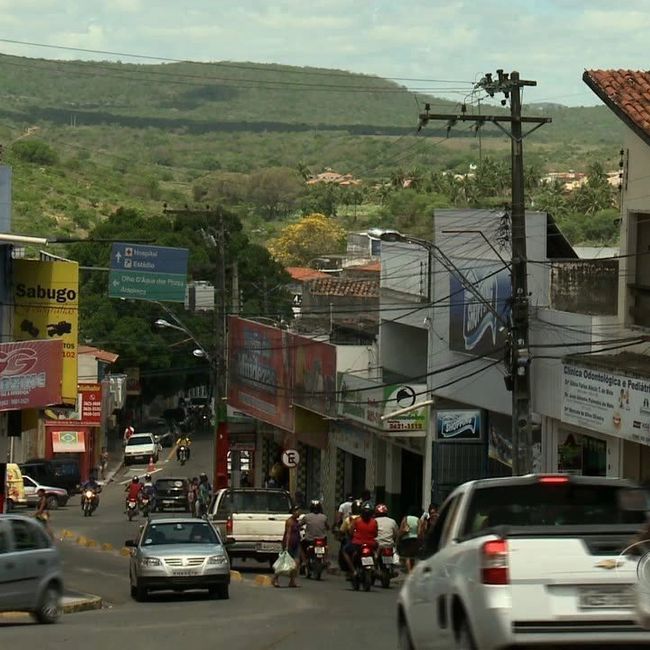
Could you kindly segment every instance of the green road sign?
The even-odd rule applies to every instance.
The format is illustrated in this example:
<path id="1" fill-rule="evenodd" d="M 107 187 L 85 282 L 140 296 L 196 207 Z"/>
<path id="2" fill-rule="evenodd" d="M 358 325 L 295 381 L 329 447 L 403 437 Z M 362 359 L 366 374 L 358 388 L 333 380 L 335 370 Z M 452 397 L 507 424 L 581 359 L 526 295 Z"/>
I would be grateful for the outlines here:
<path id="1" fill-rule="evenodd" d="M 116 243 L 112 246 L 111 267 L 109 278 L 109 297 L 174 302 L 185 302 L 188 250 L 184 249 Z"/>

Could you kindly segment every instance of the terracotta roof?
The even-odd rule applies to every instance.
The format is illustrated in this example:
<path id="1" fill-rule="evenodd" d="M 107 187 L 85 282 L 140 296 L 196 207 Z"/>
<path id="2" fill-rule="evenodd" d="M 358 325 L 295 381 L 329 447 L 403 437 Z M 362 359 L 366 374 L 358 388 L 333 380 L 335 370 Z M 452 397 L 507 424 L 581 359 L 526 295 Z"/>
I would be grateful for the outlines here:
<path id="1" fill-rule="evenodd" d="M 650 71 L 616 70 L 586 70 L 583 75 L 583 81 L 640 137 L 650 145 Z"/>
<path id="2" fill-rule="evenodd" d="M 357 271 L 378 273 L 381 272 L 381 261 L 377 261 L 357 266 L 351 266 L 346 268 L 347 271 Z"/>
<path id="3" fill-rule="evenodd" d="M 89 354 L 93 355 L 97 359 L 109 363 L 114 363 L 119 357 L 119 355 L 94 347 L 85 345 L 80 345 L 78 348 L 78 354 Z"/>
<path id="4" fill-rule="evenodd" d="M 286 271 L 291 275 L 292 279 L 303 282 L 317 279 L 328 278 L 329 274 L 307 267 L 287 267 Z"/>
<path id="5" fill-rule="evenodd" d="M 312 295 L 348 296 L 374 298 L 379 298 L 379 281 L 367 280 L 349 280 L 345 279 L 328 277 L 327 279 L 321 279 L 310 282 L 309 288 Z"/>

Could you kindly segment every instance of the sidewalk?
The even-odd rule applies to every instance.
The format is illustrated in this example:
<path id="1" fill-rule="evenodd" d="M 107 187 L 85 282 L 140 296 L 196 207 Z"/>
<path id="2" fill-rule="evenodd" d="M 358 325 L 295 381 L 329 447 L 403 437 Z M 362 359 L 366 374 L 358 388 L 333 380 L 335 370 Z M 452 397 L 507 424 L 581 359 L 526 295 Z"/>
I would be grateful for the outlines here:
<path id="1" fill-rule="evenodd" d="M 69 614 L 100 609 L 104 606 L 102 598 L 98 596 L 71 591 L 66 591 L 62 599 L 62 614 Z M 4 612 L 0 614 L 0 621 L 14 620 L 18 620 L 30 617 L 30 614 L 26 612 Z"/>

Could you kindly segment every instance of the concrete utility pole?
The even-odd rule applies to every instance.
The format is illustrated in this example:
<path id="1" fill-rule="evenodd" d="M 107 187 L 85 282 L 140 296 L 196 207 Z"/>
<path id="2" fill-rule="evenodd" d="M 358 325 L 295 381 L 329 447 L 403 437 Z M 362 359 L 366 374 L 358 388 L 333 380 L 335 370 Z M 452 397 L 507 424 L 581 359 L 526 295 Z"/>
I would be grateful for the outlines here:
<path id="1" fill-rule="evenodd" d="M 211 380 L 213 395 L 213 405 L 216 427 L 213 489 L 228 488 L 228 472 L 227 457 L 230 445 L 227 422 L 226 327 L 227 310 L 226 305 L 226 266 L 224 213 L 220 208 L 193 209 L 186 207 L 182 209 L 170 209 L 165 207 L 163 213 L 182 216 L 202 214 L 217 222 L 216 228 L 206 223 L 205 237 L 215 248 L 217 258 L 215 266 L 215 300 L 214 317 L 215 349 L 211 365 Z"/>
<path id="2" fill-rule="evenodd" d="M 536 81 L 521 80 L 518 71 L 508 74 L 499 69 L 495 80 L 491 73 L 486 74 L 476 86 L 483 89 L 492 97 L 497 93 L 503 93 L 505 98 L 500 103 L 505 106 L 510 97 L 510 115 L 468 115 L 464 104 L 460 115 L 429 114 L 429 105 L 425 105 L 425 113 L 420 115 L 420 128 L 432 120 L 443 120 L 448 122 L 448 130 L 458 121 L 475 121 L 478 129 L 487 122 L 495 123 L 511 140 L 512 191 L 511 206 L 511 250 L 512 254 L 511 275 L 512 290 L 511 305 L 511 322 L 506 364 L 511 373 L 506 379 L 506 387 L 512 391 L 512 411 L 513 475 L 524 474 L 532 471 L 531 389 L 530 382 L 529 325 L 529 297 L 528 293 L 523 152 L 523 138 L 544 124 L 550 123 L 552 119 L 544 117 L 523 117 L 521 113 L 521 89 L 526 86 L 537 86 Z M 528 132 L 522 133 L 523 123 L 534 125 Z M 503 127 L 503 122 L 511 125 L 510 131 Z"/>

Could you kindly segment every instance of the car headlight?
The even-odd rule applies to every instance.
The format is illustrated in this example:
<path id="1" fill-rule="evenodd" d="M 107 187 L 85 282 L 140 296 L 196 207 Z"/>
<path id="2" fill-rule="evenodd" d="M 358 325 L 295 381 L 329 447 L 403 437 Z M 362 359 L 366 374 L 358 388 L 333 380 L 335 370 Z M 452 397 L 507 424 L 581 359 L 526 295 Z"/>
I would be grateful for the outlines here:
<path id="1" fill-rule="evenodd" d="M 208 565 L 212 565 L 223 566 L 227 564 L 228 560 L 226 556 L 222 555 L 216 555 L 208 558 Z"/>
<path id="2" fill-rule="evenodd" d="M 139 560 L 141 565 L 146 567 L 159 566 L 161 565 L 161 561 L 157 558 L 151 557 L 143 557 Z"/>

